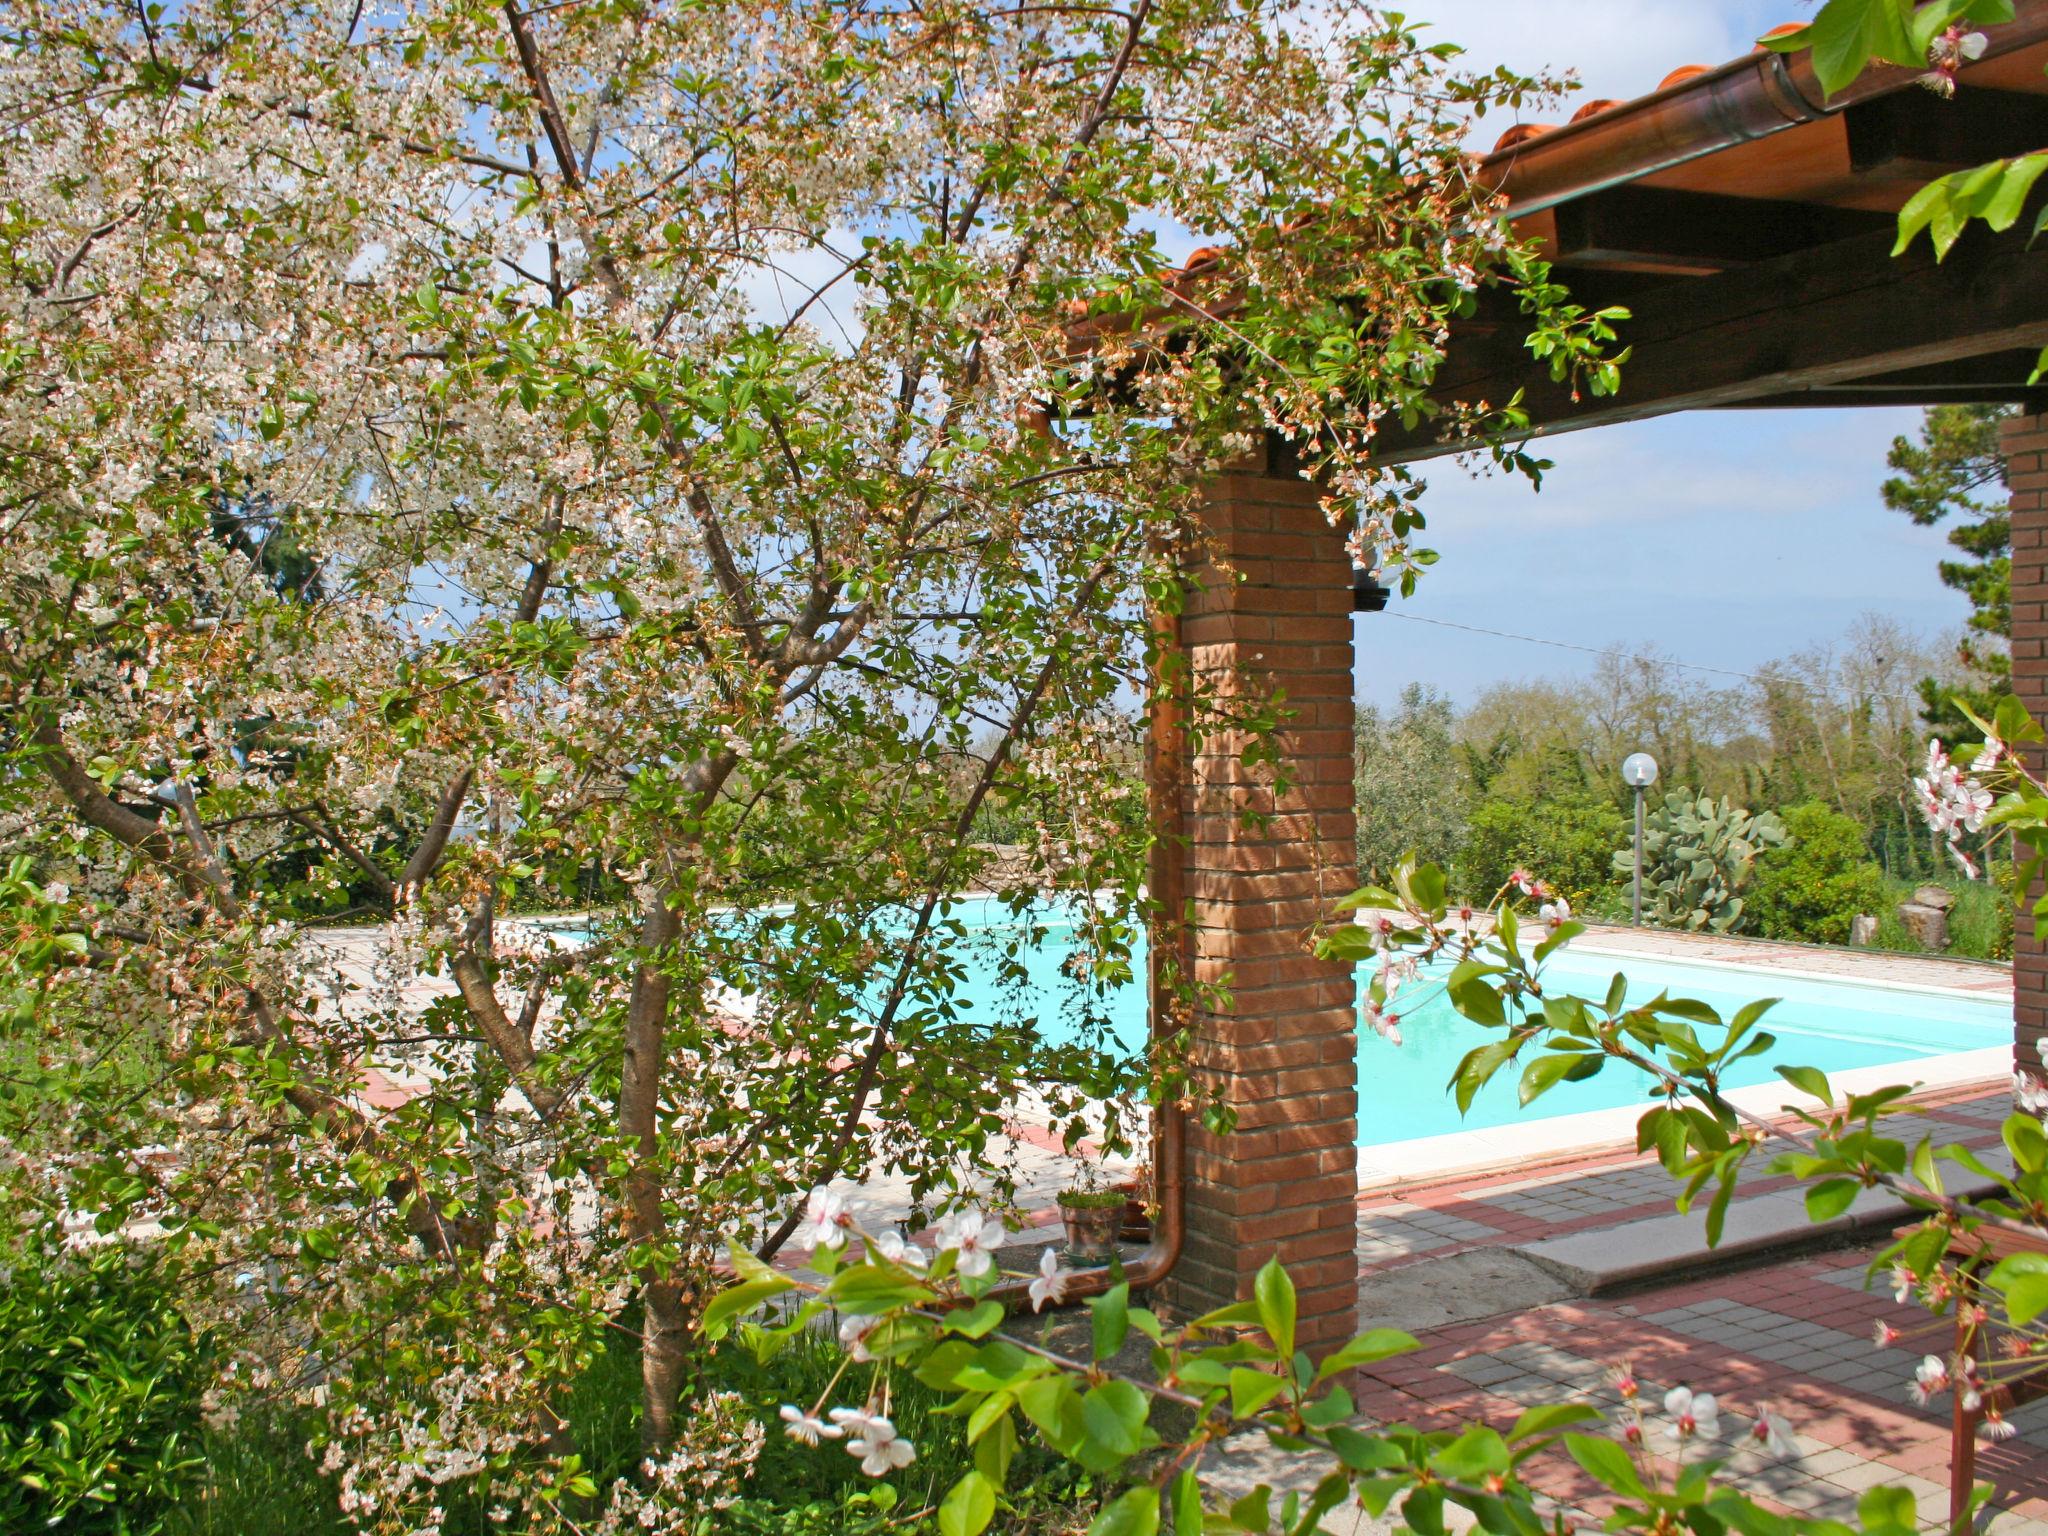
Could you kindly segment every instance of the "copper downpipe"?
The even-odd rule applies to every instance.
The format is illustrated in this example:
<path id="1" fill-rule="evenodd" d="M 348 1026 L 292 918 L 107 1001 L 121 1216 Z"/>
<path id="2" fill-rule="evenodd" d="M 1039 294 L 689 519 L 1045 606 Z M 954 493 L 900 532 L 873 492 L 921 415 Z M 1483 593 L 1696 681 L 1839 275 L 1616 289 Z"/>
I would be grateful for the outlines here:
<path id="1" fill-rule="evenodd" d="M 1810 54 L 1758 51 L 1654 92 L 1525 139 L 1481 159 L 1479 181 L 1507 197 L 1506 215 L 1515 219 L 1586 194 L 1632 181 L 1742 143 L 1832 116 L 1855 103 L 1883 96 L 1913 84 L 1924 71 L 1890 66 L 1871 68 L 1830 99 L 1814 75 Z M 1985 26 L 1985 61 L 2048 41 L 2048 0 L 2020 0 L 2014 22 Z"/>
<path id="2" fill-rule="evenodd" d="M 1172 1004 L 1174 989 L 1185 977 L 1187 964 L 1184 800 L 1187 664 L 1178 614 L 1154 604 L 1150 614 L 1155 657 L 1151 675 L 1146 763 L 1148 816 L 1153 833 L 1147 888 L 1153 913 L 1148 934 L 1149 1046 L 1154 1050 L 1175 1033 Z M 1186 1114 L 1178 1091 L 1165 1094 L 1153 1109 L 1151 1143 L 1154 1200 L 1158 1208 L 1152 1241 L 1118 1272 L 1108 1268 L 1079 1271 L 1065 1288 L 1069 1300 L 1100 1294 L 1121 1277 L 1135 1292 L 1155 1287 L 1169 1275 L 1181 1257 L 1185 1228 Z M 1010 1281 L 986 1294 L 1007 1304 L 1024 1299 L 1029 1281 Z"/>

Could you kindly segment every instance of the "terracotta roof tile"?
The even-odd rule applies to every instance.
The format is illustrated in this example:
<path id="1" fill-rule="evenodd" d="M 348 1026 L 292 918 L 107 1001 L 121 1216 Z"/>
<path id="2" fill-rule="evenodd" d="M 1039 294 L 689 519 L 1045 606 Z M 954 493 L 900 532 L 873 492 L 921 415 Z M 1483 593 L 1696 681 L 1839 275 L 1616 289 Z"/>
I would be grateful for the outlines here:
<path id="1" fill-rule="evenodd" d="M 1495 153 L 1517 146 L 1552 130 L 1557 125 L 1545 123 L 1521 123 L 1509 127 L 1497 140 L 1494 149 Z"/>
<path id="2" fill-rule="evenodd" d="M 1674 69 L 1661 80 L 1657 88 L 1659 91 L 1671 88 L 1707 73 L 1710 66 L 1696 64 L 1687 64 Z"/>

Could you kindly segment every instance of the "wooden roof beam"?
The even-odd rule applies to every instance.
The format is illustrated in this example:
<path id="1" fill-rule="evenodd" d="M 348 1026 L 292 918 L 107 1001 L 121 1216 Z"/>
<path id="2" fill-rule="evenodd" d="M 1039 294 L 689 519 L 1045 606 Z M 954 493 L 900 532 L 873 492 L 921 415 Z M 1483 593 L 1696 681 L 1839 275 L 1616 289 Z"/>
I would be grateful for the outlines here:
<path id="1" fill-rule="evenodd" d="M 1901 370 L 1834 384 L 1818 385 L 1797 391 L 1736 402 L 1727 409 L 1964 404 L 2016 403 L 2029 413 L 2048 411 L 2048 379 L 2034 386 L 2027 383 L 2040 355 L 2033 350 L 1995 352 L 1926 367 Z"/>
<path id="2" fill-rule="evenodd" d="M 1556 206 L 1553 257 L 1560 265 L 1685 276 L 1710 274 L 1892 227 L 1888 215 L 1809 204 L 1697 193 L 1633 185 L 1613 188 Z"/>
<path id="3" fill-rule="evenodd" d="M 1454 337 L 1434 395 L 1441 405 L 1455 401 L 1504 403 L 1521 390 L 1535 436 L 1695 409 L 1726 406 L 1974 357 L 2048 345 L 2048 240 L 2030 250 L 2023 227 L 1995 236 L 1976 225 L 1938 266 L 1926 241 L 1894 260 L 1889 230 L 1715 275 L 1671 283 L 1632 301 L 1633 317 L 1619 326 L 1621 343 L 1633 348 L 1617 397 L 1572 399 L 1568 386 L 1551 381 L 1530 358 L 1518 329 Z M 1435 457 L 1473 444 L 1437 441 L 1434 423 L 1384 427 L 1373 447 L 1378 462 L 1399 463 Z"/>
<path id="4" fill-rule="evenodd" d="M 1854 104 L 1843 112 L 1851 171 L 1857 175 L 1923 182 L 1994 159 L 2029 153 L 2048 146 L 2048 95 L 1968 87 L 1949 100 L 1924 90 L 1907 91 Z"/>

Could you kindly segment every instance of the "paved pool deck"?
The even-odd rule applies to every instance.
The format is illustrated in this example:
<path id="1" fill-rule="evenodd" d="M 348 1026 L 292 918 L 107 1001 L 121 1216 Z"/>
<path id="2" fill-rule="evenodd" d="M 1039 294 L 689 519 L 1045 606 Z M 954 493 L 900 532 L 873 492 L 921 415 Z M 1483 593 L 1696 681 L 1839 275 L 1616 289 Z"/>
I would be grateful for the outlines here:
<path id="1" fill-rule="evenodd" d="M 1716 1393 L 1724 1407 L 1719 1454 L 1765 1501 L 1787 1512 L 1847 1520 L 1861 1491 L 1880 1482 L 1912 1491 L 1924 1523 L 1946 1521 L 1949 1400 L 1916 1409 L 1906 1390 L 1919 1355 L 1948 1351 L 1950 1323 L 1894 1302 L 1887 1286 L 1865 1287 L 1866 1267 L 1886 1239 L 1875 1232 L 1828 1248 L 1719 1270 L 1701 1264 L 1623 1295 L 1580 1297 L 1526 1259 L 1531 1247 L 1576 1233 L 1625 1253 L 1647 1224 L 1671 1215 L 1674 1185 L 1651 1160 L 1612 1152 L 1528 1173 L 1466 1175 L 1361 1195 L 1358 1218 L 1361 1323 L 1410 1326 L 1423 1348 L 1361 1372 L 1358 1405 L 1366 1417 L 1441 1427 L 1477 1419 L 1503 1427 L 1538 1401 L 1578 1400 L 1611 1412 L 1620 1406 L 1609 1376 L 1617 1364 L 1632 1363 L 1650 1404 L 1673 1384 Z M 1980 1446 L 1979 1477 L 1995 1484 L 1995 1536 L 2048 1536 L 2048 1402 L 2015 1413 L 2016 1439 Z M 2004 1081 L 1925 1096 L 1924 1125 L 1940 1139 L 1989 1149 L 2011 1107 Z M 1528 1464 L 1533 1482 L 1583 1525 L 1594 1523 L 1611 1504 L 1563 1453 L 1545 1453 Z M 1765 1405 L 1793 1421 L 1799 1454 L 1767 1463 L 1743 1438 Z M 1737 1203 L 1767 1199 L 1790 1181 L 1765 1177 L 1746 1183 Z M 1871 1329 L 1881 1320 L 1909 1334 L 1889 1351 L 1874 1347 Z"/>

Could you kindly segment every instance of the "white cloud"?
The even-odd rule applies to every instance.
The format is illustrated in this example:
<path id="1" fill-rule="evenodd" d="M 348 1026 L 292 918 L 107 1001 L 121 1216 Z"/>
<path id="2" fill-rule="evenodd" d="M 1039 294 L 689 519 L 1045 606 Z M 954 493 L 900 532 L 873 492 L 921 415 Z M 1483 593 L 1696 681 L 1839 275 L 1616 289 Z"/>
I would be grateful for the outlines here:
<path id="1" fill-rule="evenodd" d="M 1427 468 L 1428 491 L 1422 502 L 1433 523 L 1475 530 L 1531 525 L 1547 529 L 1643 528 L 1801 507 L 1828 506 L 1854 497 L 1873 497 L 1891 437 L 1911 430 L 1920 413 L 1907 409 L 1837 412 L 1697 412 L 1537 439 L 1530 452 L 1554 462 L 1538 493 L 1522 477 L 1499 474 L 1474 479 L 1445 461 Z"/>
<path id="2" fill-rule="evenodd" d="M 844 229 L 834 229 L 819 240 L 776 252 L 769 265 L 749 267 L 738 288 L 751 316 L 760 323 L 781 324 L 802 307 L 805 319 L 827 346 L 851 353 L 864 330 L 859 312 L 860 291 L 857 274 L 845 274 L 849 261 L 860 252 L 859 235 Z"/>
<path id="3" fill-rule="evenodd" d="M 1582 86 L 1571 104 L 1601 97 L 1625 98 L 1651 91 L 1672 69 L 1685 64 L 1717 65 L 1748 51 L 1759 34 L 1777 21 L 1806 18 L 1787 0 L 1708 4 L 1698 0 L 1416 0 L 1406 9 L 1412 20 L 1429 22 L 1435 36 L 1466 48 L 1465 63 L 1480 69 L 1503 65 L 1522 71 L 1575 70 Z M 1489 120 L 1474 135 L 1488 145 L 1500 130 Z"/>

